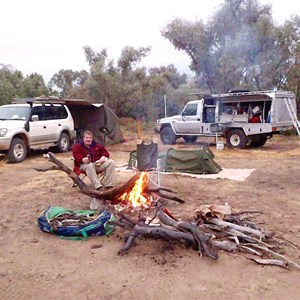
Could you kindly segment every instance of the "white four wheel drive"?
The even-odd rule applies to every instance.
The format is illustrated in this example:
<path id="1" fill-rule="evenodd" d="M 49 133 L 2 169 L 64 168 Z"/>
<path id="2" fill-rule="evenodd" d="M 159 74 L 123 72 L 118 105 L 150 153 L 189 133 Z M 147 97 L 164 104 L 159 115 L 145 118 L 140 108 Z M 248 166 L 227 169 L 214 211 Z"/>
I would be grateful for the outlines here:
<path id="1" fill-rule="evenodd" d="M 9 104 L 0 106 L 0 152 L 8 154 L 8 160 L 13 163 L 24 161 L 30 149 L 47 149 L 51 147 L 56 147 L 59 152 L 65 152 L 69 150 L 71 144 L 71 140 L 75 138 L 74 121 L 68 107 L 63 104 L 63 101 L 55 100 L 22 99 L 15 104 Z"/>
<path id="2" fill-rule="evenodd" d="M 227 146 L 231 148 L 244 148 L 248 145 L 255 147 L 262 147 L 270 137 L 274 134 L 296 127 L 299 135 L 299 122 L 297 118 L 296 102 L 294 93 L 287 91 L 257 91 L 253 92 L 243 91 L 233 91 L 226 94 L 207 95 L 200 97 L 196 93 L 192 95 L 200 98 L 197 100 L 189 101 L 184 108 L 180 115 L 164 118 L 157 120 L 157 125 L 156 129 L 160 132 L 161 141 L 165 144 L 174 144 L 178 138 L 182 137 L 187 142 L 195 142 L 199 136 L 221 136 L 226 138 Z"/>

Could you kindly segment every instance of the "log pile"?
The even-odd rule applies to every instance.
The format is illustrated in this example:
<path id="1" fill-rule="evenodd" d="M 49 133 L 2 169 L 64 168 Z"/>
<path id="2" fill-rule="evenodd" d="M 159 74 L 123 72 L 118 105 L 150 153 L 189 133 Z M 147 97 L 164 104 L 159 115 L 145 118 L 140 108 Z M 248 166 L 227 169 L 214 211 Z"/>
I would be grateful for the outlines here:
<path id="1" fill-rule="evenodd" d="M 211 210 L 210 213 L 204 210 L 197 210 L 192 221 L 182 221 L 175 218 L 164 205 L 158 205 L 156 217 L 149 222 L 145 222 L 145 220 L 134 221 L 124 214 L 119 213 L 119 219 L 116 224 L 125 228 L 130 231 L 123 246 L 119 251 L 119 255 L 123 255 L 129 251 L 135 240 L 139 237 L 161 239 L 169 242 L 173 241 L 182 242 L 188 247 L 195 249 L 201 257 L 206 256 L 214 260 L 218 260 L 218 251 L 221 250 L 234 253 L 238 252 L 243 253 L 246 258 L 259 264 L 279 266 L 283 268 L 288 268 L 292 266 L 300 270 L 300 265 L 294 262 L 287 257 L 281 254 L 282 251 L 281 242 L 270 233 L 263 230 L 258 229 L 254 222 L 249 220 L 249 215 L 254 214 L 260 214 L 260 212 L 245 212 L 233 214 L 224 214 Z M 219 204 L 218 207 L 224 210 Z M 152 223 L 155 219 L 156 223 Z"/>

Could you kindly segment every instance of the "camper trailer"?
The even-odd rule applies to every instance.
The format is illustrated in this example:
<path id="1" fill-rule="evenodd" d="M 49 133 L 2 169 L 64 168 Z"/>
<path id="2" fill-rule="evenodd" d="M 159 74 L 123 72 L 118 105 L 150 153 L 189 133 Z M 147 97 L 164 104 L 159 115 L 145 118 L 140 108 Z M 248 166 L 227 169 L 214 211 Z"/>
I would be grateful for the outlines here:
<path id="1" fill-rule="evenodd" d="M 178 138 L 182 137 L 187 142 L 195 142 L 199 136 L 210 136 L 225 137 L 228 147 L 233 148 L 244 148 L 248 145 L 255 147 L 263 146 L 269 138 L 278 133 L 296 127 L 299 134 L 299 123 L 296 113 L 296 103 L 294 93 L 287 91 L 260 91 L 250 92 L 246 91 L 240 92 L 233 91 L 225 94 L 206 95 L 187 103 L 180 115 L 164 118 L 157 120 L 158 129 L 160 133 L 161 141 L 165 144 L 174 144 Z M 200 94 L 192 94 L 197 97 Z"/>

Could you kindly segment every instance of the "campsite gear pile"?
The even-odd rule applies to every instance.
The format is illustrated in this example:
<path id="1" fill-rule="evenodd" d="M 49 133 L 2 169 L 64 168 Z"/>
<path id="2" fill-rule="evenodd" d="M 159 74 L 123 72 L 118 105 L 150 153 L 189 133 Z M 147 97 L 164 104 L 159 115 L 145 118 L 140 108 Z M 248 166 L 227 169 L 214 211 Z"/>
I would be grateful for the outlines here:
<path id="1" fill-rule="evenodd" d="M 54 234 L 64 238 L 77 239 L 86 239 L 90 236 L 95 236 L 108 235 L 114 230 L 114 226 L 111 223 L 116 220 L 113 215 L 109 211 L 81 210 L 70 210 L 57 206 L 49 206 L 42 214 L 38 219 L 38 225 L 42 231 Z"/>

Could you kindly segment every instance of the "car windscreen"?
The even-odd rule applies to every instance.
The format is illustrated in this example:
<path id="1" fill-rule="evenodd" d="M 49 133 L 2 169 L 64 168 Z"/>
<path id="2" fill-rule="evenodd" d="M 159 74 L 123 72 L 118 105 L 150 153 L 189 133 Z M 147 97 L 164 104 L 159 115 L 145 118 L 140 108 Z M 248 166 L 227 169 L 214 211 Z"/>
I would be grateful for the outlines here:
<path id="1" fill-rule="evenodd" d="M 21 106 L 1 106 L 0 109 L 0 120 L 26 120 L 29 114 L 30 108 L 31 107 Z"/>

